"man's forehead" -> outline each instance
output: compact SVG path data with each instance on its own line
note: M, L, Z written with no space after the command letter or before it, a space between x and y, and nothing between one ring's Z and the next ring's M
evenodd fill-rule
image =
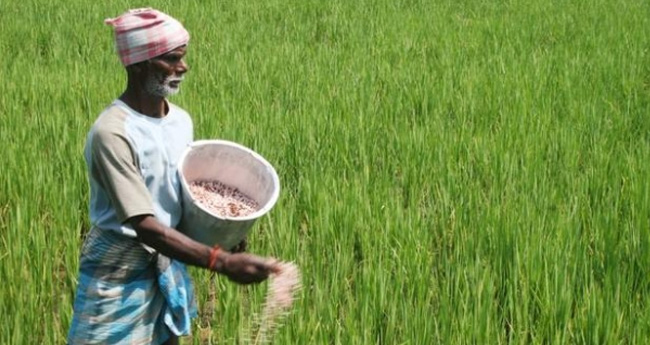
M181 46L180 46L172 50L161 55L160 56L172 55L181 54L185 54L187 50L187 46L185 45Z
M185 56L187 51L186 46L185 44L184 46L180 46L163 54L157 56L151 59L150 60L150 61L157 60L161 59L164 60L168 58L178 59L183 57Z

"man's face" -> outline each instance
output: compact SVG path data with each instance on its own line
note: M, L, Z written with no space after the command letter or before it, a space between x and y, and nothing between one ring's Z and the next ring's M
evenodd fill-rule
M146 92L153 96L160 97L165 97L178 93L180 84L189 68L184 59L186 52L186 46L181 46L169 52L149 60L149 67L144 86Z

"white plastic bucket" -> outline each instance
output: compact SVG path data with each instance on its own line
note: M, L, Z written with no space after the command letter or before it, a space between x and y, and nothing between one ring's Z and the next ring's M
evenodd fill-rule
M272 165L260 155L248 148L236 143L224 140L201 140L192 143L183 153L178 164L178 169L182 191L183 214L178 229L193 239L210 246L218 245L227 250L232 248L245 238L256 220L268 213L275 204L279 196L280 186L278 175ZM228 186L236 188L243 193L257 202L260 207L258 211L243 217L223 217L212 212L193 198L189 188L190 183L195 181L218 181Z

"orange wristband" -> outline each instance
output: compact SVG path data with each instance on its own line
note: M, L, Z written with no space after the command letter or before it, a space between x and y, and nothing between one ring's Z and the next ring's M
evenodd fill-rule
M221 248L217 245L216 245L211 249L210 253L209 266L208 268L212 270L215 270L215 268L217 261L218 254L221 250Z

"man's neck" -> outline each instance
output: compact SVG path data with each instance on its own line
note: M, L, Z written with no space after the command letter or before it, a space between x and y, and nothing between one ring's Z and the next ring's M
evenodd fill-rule
M161 118L167 115L168 110L167 103L164 98L148 95L144 92L138 89L130 87L127 87L124 93L118 98L123 102L136 111L144 115L156 118Z

